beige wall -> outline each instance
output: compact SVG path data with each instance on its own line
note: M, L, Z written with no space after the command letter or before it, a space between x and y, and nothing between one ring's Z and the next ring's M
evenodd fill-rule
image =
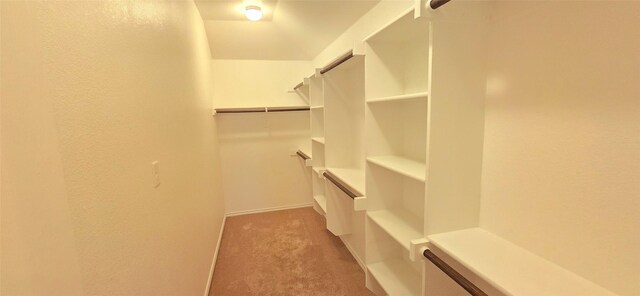
M211 118L210 53L202 22L192 2L2 2L1 21L2 131L2 242L0 295L200 295L204 292L224 210L221 192L215 121ZM151 164L155 159L160 162L160 187L153 187Z
M310 169L304 166L294 152L301 147L310 147L310 125L309 112L283 112L281 113L221 114L216 116L220 141L220 153L222 162L223 184L227 213L235 214L259 210L312 204L310 177ZM303 106L309 104L296 94L291 92L292 88L315 71L309 61L224 60L213 60L214 107L260 107L283 106Z
M569 2L501 2L495 5L489 40L491 54L489 58L488 93L486 103L482 195L481 226L522 246L600 285L622 295L640 295L640 218L640 181L640 103L638 88L640 84L640 2L609 1Z
M215 107L262 107L285 106L303 106L309 104L292 91L293 87L302 82L304 77L310 77L314 72L311 61L248 60L212 60L213 74L213 98Z
M367 37L373 33L383 28L390 23L415 6L415 1L411 0L382 0L357 21L321 52L313 59L314 66L321 68L346 52L354 48L354 44L361 43Z

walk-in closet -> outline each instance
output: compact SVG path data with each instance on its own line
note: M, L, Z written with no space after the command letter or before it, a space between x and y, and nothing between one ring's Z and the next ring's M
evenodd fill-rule
M640 1L294 0L74 1L0 1L1 197L0 296L56 295L356 296L507 296L640 296Z

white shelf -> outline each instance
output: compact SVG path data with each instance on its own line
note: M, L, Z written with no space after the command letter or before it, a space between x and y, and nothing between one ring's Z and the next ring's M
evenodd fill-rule
M508 295L532 296L537 295L616 295L609 291L570 272L498 236L479 227L428 236L430 243L450 256L502 292Z
M388 295L399 296L416 296L421 295L421 280L419 274L414 270L405 262L401 259L393 259L368 265L366 266L371 276L372 275L385 291Z
M299 150L303 153L311 158L312 158L312 156L311 149L305 148L301 148L297 149Z
M368 157L367 161L395 172L416 180L423 182L425 182L426 176L426 168L425 164L417 161L402 157L391 155Z
M418 100L426 100L428 97L428 92L417 92L419 93L414 93L394 96L384 97L367 100L367 103L391 102L404 102Z
M365 187L365 178L363 170L355 169L333 168L326 168L341 180L354 189L360 193L366 196Z
M324 145L325 143L325 138L323 137L314 137L313 136L312 141L315 141L316 142Z
M326 197L323 195L316 195L315 194L314 199L318 204L321 208L324 213L328 212L327 211L327 204Z
M423 222L414 215L406 210L397 208L399 209L373 211L367 212L367 216L375 223L405 248L406 250L410 250L410 241L415 239L424 238L422 227Z

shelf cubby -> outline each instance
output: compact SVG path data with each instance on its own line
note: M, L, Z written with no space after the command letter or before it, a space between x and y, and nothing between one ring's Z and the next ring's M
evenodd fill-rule
M423 238L424 236L422 229L422 225L423 221L415 216L415 215L402 208L395 208L395 209L371 211L367 211L368 218L386 232L409 252L411 240Z
M365 47L367 76L366 93L367 100L375 101L412 99L426 96L429 67L429 25L426 18L415 18L412 10L391 24L367 38Z
M408 257L408 252L402 252L406 249L369 218L366 225L367 237L367 286L378 295L400 295L417 296L422 295L421 283L422 267L423 261L411 261ZM379 286L372 284L372 278Z

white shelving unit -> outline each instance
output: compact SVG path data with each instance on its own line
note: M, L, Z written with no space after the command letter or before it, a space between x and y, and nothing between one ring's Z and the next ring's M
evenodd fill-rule
M308 83L309 100L311 107L310 111L311 141L312 152L314 156L312 160L312 191L315 203L314 207L321 215L326 215L327 209L327 205L325 195L325 181L322 175L325 165L324 125L323 92L323 83L321 77L314 75L307 79Z
M593 282L613 282L621 291L630 285L612 280L591 262L589 277L571 269L584 263L571 256L578 242L585 242L584 235L575 237L567 225L557 226L563 230L553 232L574 241L567 243L552 239L541 242L527 232L532 221L543 220L542 225L548 225L550 220L568 221L565 217L551 216L537 204L538 200L505 194L496 200L496 191L517 185L500 183L519 160L514 157L496 160L496 155L504 152L522 156L521 148L496 133L496 126L489 134L487 117L499 116L501 121L516 121L512 111L527 115L526 111L508 109L506 105L497 106L490 99L506 101L499 92L506 92L513 96L536 96L529 90L515 90L530 74L522 73L513 81L499 75L512 75L501 70L518 72L508 59L489 72L487 64L502 59L506 50L500 47L502 55L492 54L499 44L488 44L489 33L511 36L499 23L514 23L518 18L510 17L516 6L504 5L497 13L503 17L499 21L489 17L490 5L482 1L452 1L436 12L421 7L408 11L363 40L364 55L357 54L328 72L314 76L309 85L311 106L314 197L322 212L326 214L328 229L343 240L352 253L366 269L366 286L377 295L467 295L463 288L432 262L437 262L427 251L428 261L420 251L425 247L489 295L616 295ZM362 196L353 199L321 176L324 169ZM487 165L492 171L493 192L485 192ZM508 212L514 208L527 215L526 224ZM544 198L547 207L554 207L555 213L564 212L570 205L557 206ZM629 277L631 264L618 260L616 264L628 268L620 272ZM509 213L510 219L496 219L496 213ZM585 225L585 220L567 222L573 225ZM617 238L617 245L630 246ZM526 174L513 172L524 180ZM490 102L495 109L486 109ZM494 153L487 158L487 149Z
M412 240L424 239L424 209L426 170L426 155L429 54L429 25L425 18L415 18L411 10L389 25L366 39L365 81L366 97L365 119L366 133L366 158L367 216L368 222L367 237L378 237L375 241L367 241L367 264L370 275L381 287L368 283L368 287L377 294L422 296L421 281L423 268L414 268L415 262L405 259L410 256Z

